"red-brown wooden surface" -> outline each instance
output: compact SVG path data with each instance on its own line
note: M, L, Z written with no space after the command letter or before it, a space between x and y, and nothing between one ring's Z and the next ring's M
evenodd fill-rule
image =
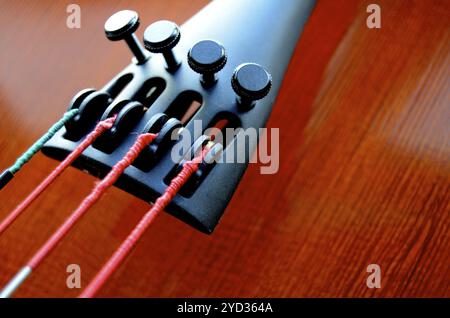
M250 166L215 233L211 236L205 236L166 214L159 217L126 261L102 290L99 296L180 296L266 297L293 296L369 297L376 296L449 296L450 126L449 86L450 2L443 0L387 0L377 1L321 0L318 4L297 47L268 126L280 128L280 171L274 175L260 175L258 165ZM73 94L83 87L99 87L130 62L130 55L124 44L108 42L103 33L103 24L107 17L119 9L130 8L140 12L142 24L138 37L149 22L164 18L182 23L206 4L207 0L115 1L79 1L82 9L82 27L78 30L68 29L65 24L67 14L65 1L1 1L0 6L0 167L6 167L62 114ZM66 265L74 263L81 265L84 287L150 205L113 188L70 233L62 243L16 293L16 297L75 297L80 291L66 288ZM0 239L0 286L4 285L89 192L96 179L71 167ZM0 215L2 219L57 163L39 153L0 194ZM382 8L382 29L372 30L366 27L367 4L377 2ZM366 285L366 266L372 263L380 264L382 272L382 289L369 289Z

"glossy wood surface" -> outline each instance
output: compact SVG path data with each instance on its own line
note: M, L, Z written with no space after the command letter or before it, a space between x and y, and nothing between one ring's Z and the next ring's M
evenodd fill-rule
M130 256L98 295L106 297L286 297L364 297L449 296L450 126L449 76L450 66L450 1L441 0L378 0L382 10L382 29L366 28L367 5L375 1L321 0L318 4L298 45L268 126L280 128L280 169L276 175L260 175L258 165L251 165L215 233L211 237L197 232L169 215L160 216ZM108 42L103 33L103 23L116 10L130 8L139 12L143 26L137 31L140 38L146 24L159 19L171 19L180 24L206 4L207 0L121 1L78 1L82 9L82 27L78 31L66 28L66 3L62 1L0 1L0 167L6 167L62 114L73 94L83 87L99 87L130 62L130 56L124 44ZM81 265L83 286L87 283L147 209L149 205L117 189L111 189L17 292L16 297L75 297L80 291L66 288L66 265L75 263ZM4 285L88 193L95 179L80 171L70 168L0 239L0 286ZM57 163L39 153L0 194L0 215L2 219ZM366 285L366 266L379 263L382 271L382 289L369 289Z

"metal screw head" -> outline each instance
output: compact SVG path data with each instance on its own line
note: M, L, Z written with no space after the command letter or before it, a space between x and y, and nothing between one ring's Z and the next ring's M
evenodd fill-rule
M122 10L112 15L105 23L104 28L106 36L109 40L114 41L122 40L129 36L135 32L139 26L139 17L137 12L130 10Z
M210 73L214 73L219 71L225 66L227 59L225 52L225 48L219 43L215 41L211 40L203 40L198 42L189 50L188 55L188 63L191 68L196 72L201 74Z
M246 63L240 65L234 70L231 81L232 87L233 89L240 98L249 101L255 101L264 98L270 91L272 82L272 78L268 71L260 65L255 63Z
M165 20L161 20L153 23L147 27L144 33L144 45L147 50L153 53L162 53L175 47L178 43L180 39L180 31L178 26L173 22Z

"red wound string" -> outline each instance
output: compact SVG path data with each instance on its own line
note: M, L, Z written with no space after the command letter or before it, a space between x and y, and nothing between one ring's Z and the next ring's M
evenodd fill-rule
M0 235L21 215L24 211L44 190L50 186L57 177L81 155L83 151L87 148L104 132L112 127L117 116L114 117L101 121L97 124L94 130L90 133L87 136L75 149L29 194L4 220L0 223Z
M106 191L111 186L115 183L124 170L138 157L139 153L158 136L155 134L147 133L139 135L136 141L126 154L112 169L105 178L98 183L97 184L92 191L82 202L79 206L66 220L38 251L27 264L31 269L35 269L41 262L56 246L81 217L87 212L89 208L95 204Z
M195 173L198 169L199 164L207 151L205 148L201 155L185 163L181 171L171 182L164 193L156 201L152 208L145 214L137 225L128 236L116 250L109 260L105 263L101 269L90 283L78 297L81 298L92 298L105 283L114 272L136 244L149 226L160 212L162 212L175 196L183 185L187 182L191 175Z

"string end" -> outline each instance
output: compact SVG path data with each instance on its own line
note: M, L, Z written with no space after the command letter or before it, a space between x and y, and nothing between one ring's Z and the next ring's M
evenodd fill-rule
M13 180L14 175L9 169L5 169L0 176L0 191L12 178Z
M31 273L33 269L29 266L25 266L16 274L4 288L0 293L0 298L10 298L11 296L15 291Z

